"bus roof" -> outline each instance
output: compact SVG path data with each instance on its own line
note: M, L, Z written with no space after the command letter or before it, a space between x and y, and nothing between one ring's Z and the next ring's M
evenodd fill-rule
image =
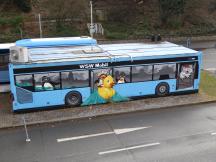
M11 48L9 47L16 45L13 43L2 43L4 44L0 44L0 50L3 50Z
M153 43L138 43L116 44L107 44L103 45L85 46L69 46L61 47L39 48L34 48L28 49L29 63L41 63L60 62L73 61L92 60L103 59L122 58L130 60L131 59L137 59L141 57L161 57L174 55L178 55L179 57L191 54L196 54L199 52L194 50L178 45L168 42L162 42L157 44Z
M25 39L16 41L16 46L28 47L29 48L41 47L58 46L70 46L87 45L94 45L98 42L96 40L86 36L81 36L83 37L69 37L51 38L45 38L29 39Z

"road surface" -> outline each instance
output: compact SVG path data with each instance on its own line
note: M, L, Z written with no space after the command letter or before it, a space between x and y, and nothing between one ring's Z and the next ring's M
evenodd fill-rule
M203 68L206 69L210 69L208 70L215 69L216 72L216 48L211 48L209 49L203 50Z
M31 139L30 143L25 142L25 132L23 128L13 130L5 130L0 132L0 161L4 162L89 162L176 162L192 161L199 162L215 162L216 156L216 103L183 107L178 107L174 109L160 110L145 112L141 112L105 117L60 123L53 125L29 127L29 134Z

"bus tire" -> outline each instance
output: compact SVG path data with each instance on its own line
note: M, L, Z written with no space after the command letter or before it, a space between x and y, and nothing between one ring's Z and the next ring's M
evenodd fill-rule
M165 96L169 94L169 87L168 83L164 82L159 83L156 87L156 90L155 91L157 96Z
M69 106L79 106L82 102L82 95L77 91L72 91L68 93L67 94L65 97L65 104Z

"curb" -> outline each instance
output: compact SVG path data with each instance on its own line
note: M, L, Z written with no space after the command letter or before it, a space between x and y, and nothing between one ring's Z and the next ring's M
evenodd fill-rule
M180 106L184 107L188 106L201 105L205 104L216 103L216 102L215 98L214 100L210 100L206 101L197 102L182 104L171 105L158 107L156 105L156 107L140 109L141 108L135 108L135 111L134 108L125 111L114 109L109 109L109 111L104 111L104 109L99 107L100 105L95 108L92 109L92 110L88 107L87 106L87 111L92 111L89 113L90 112L86 113L86 112L80 114L84 114L85 115L79 116L75 116L65 117L47 120L41 121L31 122L27 122L27 125L30 126L39 125L50 124L54 123L70 121L75 120L80 120L90 118L97 118L105 116L118 115L123 114L140 112L151 111L155 111L163 110L180 107ZM0 130L14 128L19 128L25 126L22 124L13 124L15 125L2 127L1 126ZM98 114L97 112L95 115L94 111L98 109L101 109ZM120 103L115 103L115 105L118 105ZM105 104L105 106L108 105L108 106L111 104ZM129 103L127 102L123 103L125 104ZM105 108L105 110L107 110L107 108ZM104 107L104 105L101 106ZM76 108L79 109L81 108ZM130 102L132 102L131 100Z

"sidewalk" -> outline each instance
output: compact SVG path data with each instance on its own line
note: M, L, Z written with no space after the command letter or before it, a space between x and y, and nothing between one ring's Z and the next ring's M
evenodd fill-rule
M197 94L181 95L156 98L150 98L135 100L127 102L107 104L101 105L97 105L90 107L65 108L53 110L46 110L34 112L16 114L11 112L11 108L8 102L9 100L9 94L0 94L0 128L9 128L14 127L23 126L22 116L24 116L28 125L47 123L78 119L86 118L90 118L98 116L109 115L139 111L143 111L155 109L159 109L174 108L177 106L181 106L197 104L213 102L216 101L216 98L210 97L202 93ZM6 100L6 101L3 107L2 101Z

